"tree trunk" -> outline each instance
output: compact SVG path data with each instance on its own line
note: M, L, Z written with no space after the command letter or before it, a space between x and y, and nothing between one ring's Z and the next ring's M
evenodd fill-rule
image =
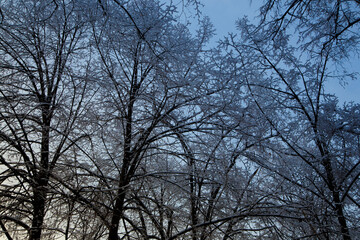
M40 180L40 184L33 189L34 197L32 205L33 205L33 216L31 230L30 228L29 240L40 240L43 226L43 223L45 215L45 206L46 202L47 190L46 186L47 184L47 180L43 179L44 180Z
M343 204L341 200L340 201L340 196L338 188L336 185L335 179L334 177L330 159L326 157L324 161L324 165L326 172L328 181L328 185L331 192L332 192L333 198L334 203L338 221L340 226L342 237L345 240L351 240L351 239L345 216L344 215L343 208Z
M335 207L337 214L338 221L340 225L342 236L344 240L351 240L350 234L347 225L346 219L343 212L343 205L341 201L340 200L339 192L337 191L333 191L333 196L335 204Z
M109 235L108 239L111 240L119 240L118 233L119 223L122 216L123 215L124 205L126 195L126 191L124 188L128 184L119 184L120 188L119 188L117 196L115 200L115 205L111 221L111 225L109 231Z
M32 223L29 235L29 240L40 240L42 231L45 214L45 210L47 194L47 188L49 180L49 152L50 132L51 112L49 103L42 106L42 118L43 124L42 128L41 151L40 169L34 173L33 194L33 199L32 203L33 207L33 216Z

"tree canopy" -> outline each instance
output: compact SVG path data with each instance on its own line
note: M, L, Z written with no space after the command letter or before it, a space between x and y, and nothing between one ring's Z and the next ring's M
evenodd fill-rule
M329 81L346 82L359 76L345 65L355 59L359 49L359 28L360 20L359 1L266 0L259 11L260 21L256 24L243 17L236 22L237 31L221 38L216 47L208 44L215 32L210 19L203 15L201 9L205 1L115 0L84 1L80 0L12 0L0 4L0 237L8 240L73 239L159 239L163 240L188 239L196 240L225 239L355 239L360 235L360 105L356 102L340 103L338 96L326 92ZM196 30L186 15L195 14Z

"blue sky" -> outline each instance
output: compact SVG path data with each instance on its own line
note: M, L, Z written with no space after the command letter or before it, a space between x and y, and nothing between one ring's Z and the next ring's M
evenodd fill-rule
M216 35L210 43L214 44L229 32L236 32L235 21L247 15L249 19L255 21L255 17L258 15L258 11L263 1L261 0L203 0L204 7L202 10L203 14L209 16L216 30ZM360 79L347 82L344 87L340 83L333 79L327 83L326 91L337 95L341 103L353 101L359 103L360 103ZM359 57L354 58L346 65L350 65L351 71L360 71L360 61Z
M218 39L225 35L229 32L236 32L235 24L236 20L245 16L246 14L251 21L257 16L259 7L260 7L262 1L256 0L253 1L249 0L203 0L202 2L204 3L203 14L209 16L215 27L217 35L214 39Z

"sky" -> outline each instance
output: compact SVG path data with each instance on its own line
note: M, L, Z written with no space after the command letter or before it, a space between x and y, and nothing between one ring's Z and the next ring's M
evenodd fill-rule
M220 39L225 36L230 32L236 32L235 24L236 20L245 16L246 15L250 21L255 20L259 9L263 1L261 0L201 0L204 5L202 12L203 14L209 16L216 30L216 36L212 39L211 44L215 44ZM358 80L353 81L349 81L344 85L335 80L330 80L327 84L326 92L334 94L339 97L339 102L341 103L353 101L359 103L360 103L360 75ZM352 71L360 71L360 58L357 57L350 60L347 64Z
M245 15L248 16L249 20L252 20L256 17L262 1L256 0L203 0L204 6L203 10L203 14L209 16L216 30L216 34L215 39L217 40L223 36L227 35L227 33L236 31L235 23L237 19L244 17Z

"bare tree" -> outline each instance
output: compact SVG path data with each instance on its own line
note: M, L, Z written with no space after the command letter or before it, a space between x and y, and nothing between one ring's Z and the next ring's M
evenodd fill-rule
M1 208L2 229L8 228L15 231L11 235L23 236L17 231L25 230L24 235L31 239L40 239L44 229L51 228L45 221L46 217L55 218L48 215L50 197L56 189L52 189L53 174L59 175L58 169L67 151L75 146L87 136L86 129L80 127L82 121L86 121L85 115L87 104L91 97L91 90L88 86L88 72L90 59L85 50L88 45L85 33L87 24L82 11L84 5L79 1L7 1L2 6L3 21L0 25L0 54L1 58L0 69L0 98L1 110L0 115L1 183L1 197L3 204Z
M332 48L331 57L339 60L352 55L352 51L357 51L358 48L359 36L358 32L360 24L359 5L359 0L345 1L341 0L325 1L314 1L308 0L304 1L294 0L270 0L265 2L261 9L260 15L262 20L261 25L267 25L270 31L268 36L274 37L282 31L296 29L298 43L302 45L302 49L313 51L316 53Z
M242 42L230 37L228 42L238 54L239 60L252 69L258 69L253 75L245 76L250 91L256 104L271 127L269 128L278 136L267 144L263 144L261 152L249 157L267 169L271 170L290 183L306 192L298 199L290 197L290 201L299 204L298 200L305 200L304 206L318 205L322 207L322 211L312 215L308 236L320 236L327 239L336 234L337 238L349 239L357 233L356 223L358 221L351 211L358 211L356 196L350 193L356 191L359 171L358 166L359 162L358 158L348 157L354 155L349 153L348 144L352 146L350 152L359 149L350 138L345 139L339 136L350 134L343 127L348 121L342 117L344 109L353 109L359 106L347 106L343 108L337 107L337 97L324 93L324 86L332 74L330 69L332 48L321 49L316 57L312 56L297 55L297 49L287 44L290 37L282 32L277 33L276 38L272 41L267 40L267 29L260 27L256 29L249 25L244 21L240 21L238 26L242 29L243 37ZM356 138L359 125L353 123L348 126L352 131L352 136ZM312 212L306 209L295 214L306 217ZM351 118L358 118L358 114L354 110ZM343 139L339 145L338 137Z
M359 138L360 106L354 103L339 107L337 98L325 92L326 82L335 75L331 68L350 55L349 50L358 50L358 1L267 1L262 9L260 26L252 26L244 19L237 23L242 36L229 35L216 49L205 47L213 32L209 19L201 17L201 3L196 0L183 0L166 2L154 0L42 1L6 1L0 8L0 227L6 238L51 239L191 239L195 240L244 238L248 239L301 238L332 239L336 238L351 239L359 234L360 199L359 194ZM195 10L199 28L196 32L189 30L185 12ZM290 45L296 36L300 42L296 45ZM355 72L338 78L355 77ZM298 35L286 35L290 31Z
M216 90L206 87L206 79L204 75L204 66L202 66L201 52L206 42L212 33L210 25L205 19L196 37L192 37L186 25L176 22L174 16L176 9L174 5L163 5L156 1L135 1L124 5L118 3L103 5L107 17L95 22L93 26L93 35L101 64L102 74L99 84L102 90L103 106L100 119L103 127L101 141L104 149L102 158L108 159L106 163L111 171L106 172L102 170L104 185L109 188L111 213L109 221L109 239L118 239L118 231L122 220L126 223L121 228L126 230L128 225L133 228L132 220L125 215L128 196L132 189L136 189L136 185L132 188L134 178L137 174L139 167L147 159L164 151L169 147L167 141L173 141L173 131L169 122L178 122L179 126L172 126L180 131L190 131L205 117L200 109L196 109L196 104L205 96L213 94Z

